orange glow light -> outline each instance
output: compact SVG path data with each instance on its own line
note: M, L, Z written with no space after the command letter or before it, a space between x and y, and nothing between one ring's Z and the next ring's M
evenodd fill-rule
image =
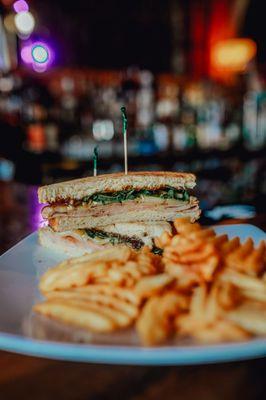
M248 63L256 54L257 48L256 44L253 40L249 39L244 39L236 38L217 42L213 47L211 53L211 61L213 68L217 70L221 70L229 72L241 72L245 70Z

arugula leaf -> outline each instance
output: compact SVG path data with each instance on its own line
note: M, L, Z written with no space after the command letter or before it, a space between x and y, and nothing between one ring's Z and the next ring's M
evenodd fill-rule
M136 249L140 249L144 244L142 240L133 237L129 237L121 235L114 233L105 232L100 230L94 229L85 229L87 235L91 238L93 238L108 239L110 243L114 245L123 244L127 244L133 248Z
M140 249L144 244L142 240L133 237L129 237L113 233L105 232L100 230L94 229L85 229L86 232L89 237L92 238L109 239L109 242L113 245L123 244L127 244L133 248L134 249ZM155 254L162 255L163 251L160 247L159 249L154 243L151 251Z
M162 249L157 247L154 245L151 251L155 254L160 255L164 254L163 253L163 250Z
M165 187L165 188L154 190L143 189L139 190L127 190L116 192L95 193L94 195L84 197L82 201L86 203L90 201L103 204L103 205L113 203L117 203L115 202L121 203L128 200L133 200L142 196L151 197L156 197L164 199L174 199L184 201L189 201L189 193L185 190L181 190L171 187Z

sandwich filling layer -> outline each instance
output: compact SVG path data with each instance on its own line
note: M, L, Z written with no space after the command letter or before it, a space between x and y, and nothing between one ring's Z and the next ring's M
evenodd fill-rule
M183 207L171 206L152 206L138 208L137 210L133 208L130 209L122 204L118 210L108 213L106 209L101 213L98 211L93 213L89 213L83 216L77 216L79 215L71 216L62 214L54 216L48 220L50 226L56 231L60 232L76 229L97 228L101 225L105 226L106 225L120 223L129 223L133 221L147 223L165 221L170 222L177 218L182 217L190 218L191 222L195 221L199 216L200 212L196 200L195 203Z
M166 231L171 234L172 230L171 224L166 222L150 223L134 223L108 225L104 227L100 227L96 229L79 229L63 232L56 232L49 227L41 228L39 232L40 241L43 246L56 248L60 250L74 250L74 252L79 254L92 251L99 250L104 247L108 247L119 244L124 244L134 249L139 249L145 245L149 247L156 253L160 252L160 250L154 246L154 238L159 236Z
M89 202L78 205L56 205L46 206L42 211L42 215L44 219L48 219L49 224L55 231L60 231L76 229L93 228L103 225L107 225L111 224L136 221L140 222L145 221L173 221L179 213L192 213L198 210L198 202L196 198L190 196L188 200L147 196L142 196L134 199L130 199L119 202L110 202L107 204Z
M186 201L189 199L189 195L187 191L182 189L178 189L170 187L154 190L141 189L143 190L127 190L115 192L96 193L91 196L83 197L82 204L90 203L95 204L100 204L104 205L112 203L120 203L131 200L147 198L172 199Z
M186 190L180 190L168 187L157 190L148 190L144 189L136 191L137 190L131 190L115 192L98 193L88 197L84 197L82 201L71 200L67 203L57 202L58 203L53 203L43 208L42 213L43 218L47 219L64 215L75 216L83 216L89 213L94 216L112 213L121 212L121 205L125 203L126 207L122 209L126 211L127 210L136 209L136 207L147 208L157 205L174 206L183 206L190 203L191 198Z
M97 229L85 229L85 231L88 237L94 239L99 239L105 241L105 240L111 244L114 245L125 244L134 249L139 249L144 246L144 243L140 238L123 235L117 233L107 232Z

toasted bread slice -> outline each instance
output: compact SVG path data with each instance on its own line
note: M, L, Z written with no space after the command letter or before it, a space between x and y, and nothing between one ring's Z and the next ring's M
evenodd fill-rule
M189 189L195 187L195 176L189 173L169 172L132 172L127 175L120 173L101 175L94 177L90 177L44 186L39 188L38 193L39 203L45 203L68 202L71 200L81 200L87 196L91 196L96 193L109 192L115 192L132 189L137 190L145 189L154 190L169 186L179 189Z

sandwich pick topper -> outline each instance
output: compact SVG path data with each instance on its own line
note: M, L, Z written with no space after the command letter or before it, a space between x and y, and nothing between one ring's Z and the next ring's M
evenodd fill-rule
M124 106L122 108L121 106L122 122L123 127L122 127L124 142L124 161L125 175L127 175L128 171L128 165L127 148L127 127L128 121L126 112L126 108Z
M97 172L98 160L98 147L97 145L94 149L93 154L94 152L93 157L93 176L97 176Z

